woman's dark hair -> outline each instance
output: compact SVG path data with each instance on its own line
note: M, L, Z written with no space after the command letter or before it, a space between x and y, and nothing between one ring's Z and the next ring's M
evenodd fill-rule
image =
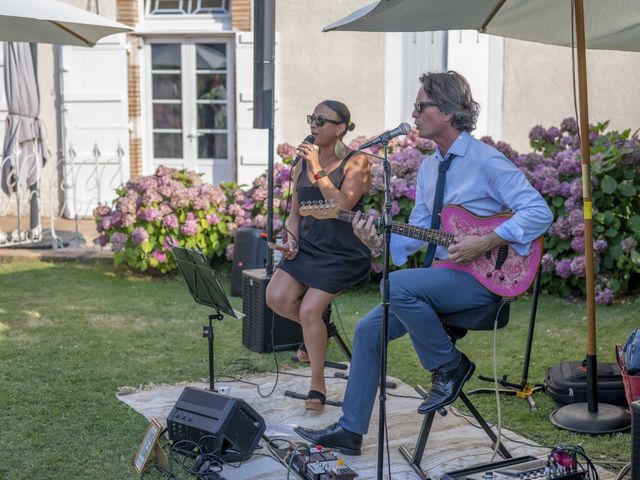
M471 132L475 129L478 115L480 110L480 105L473 98L469 84L463 76L454 71L446 71L448 72L422 74L420 80L426 93L430 99L437 103L441 111L452 115L452 125L459 130Z
M353 131L355 128L355 124L351 120L351 115L350 111L347 106L343 103L339 101L333 100L325 100L319 103L326 106L330 109L335 112L339 120L346 125L346 131Z

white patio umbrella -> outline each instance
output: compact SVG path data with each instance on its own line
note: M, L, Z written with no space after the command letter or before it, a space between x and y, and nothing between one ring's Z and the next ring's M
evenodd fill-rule
M106 18L56 0L0 0L0 41L13 42L46 43L92 47L103 37L113 34L131 31L130 27ZM13 152L13 146L17 143L33 148L35 144L42 144L38 117L39 104L35 72L27 45L9 44L6 50L5 59L7 66L5 73L6 92L9 109L4 147L6 161L1 161L0 184L7 194L10 190L9 184L13 169L13 159L7 156ZM29 185L37 185L40 168L28 168L29 176L28 181ZM40 157L31 155L34 165L46 158L46 149L39 147ZM37 202L32 202L32 209L37 208ZM18 215L18 230L20 231L20 215ZM52 223L52 236L55 236Z
M117 22L56 0L0 0L0 41L60 44L82 46L94 46L100 38L117 33L131 31L131 28Z
M471 29L484 33L554 45L573 46L572 37L575 30L575 44L577 51L582 162L587 309L588 404L574 404L561 408L552 414L552 422L558 426L579 432L602 433L628 428L630 420L626 411L609 405L597 403L595 309L595 277L594 272L591 183L586 63L586 48L631 51L640 51L640 2L631 0L381 0L362 8L327 26L322 30L369 31L438 31Z

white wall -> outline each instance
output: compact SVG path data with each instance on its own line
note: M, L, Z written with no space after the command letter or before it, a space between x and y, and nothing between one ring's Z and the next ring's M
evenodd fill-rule
M544 127L557 126L565 117L575 117L572 87L571 60L571 49L515 40L505 39L503 134L503 139L520 151L530 151L528 133L533 126L541 123ZM587 55L589 108L590 124L611 119L610 127L615 129L640 128L640 89L638 81L640 74L640 53L588 50Z
M342 101L350 108L356 129L348 135L345 141L362 134L371 135L381 132L385 125L385 33L339 32L322 33L322 27L370 2L366 0L278 0L276 8L276 29L279 35L279 56L276 60L279 71L280 107L276 113L276 144L283 142L297 144L310 132L305 118L321 100L330 99Z

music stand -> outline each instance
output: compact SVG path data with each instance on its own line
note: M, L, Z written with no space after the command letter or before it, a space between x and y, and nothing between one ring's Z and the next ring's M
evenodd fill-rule
M213 347L214 337L212 320L222 320L223 312L237 319L241 314L233 309L214 271L209 264L206 256L202 252L169 244L178 268L187 284L190 292L196 303L213 308L217 312L208 316L209 325L203 325L203 337L208 338L209 356L209 390L214 392L214 352Z

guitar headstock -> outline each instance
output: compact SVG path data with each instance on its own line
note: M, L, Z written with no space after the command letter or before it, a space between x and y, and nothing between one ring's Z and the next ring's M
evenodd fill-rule
M338 204L334 202L313 201L313 202L300 202L299 212L301 216L311 216L317 219L337 219L340 211Z

